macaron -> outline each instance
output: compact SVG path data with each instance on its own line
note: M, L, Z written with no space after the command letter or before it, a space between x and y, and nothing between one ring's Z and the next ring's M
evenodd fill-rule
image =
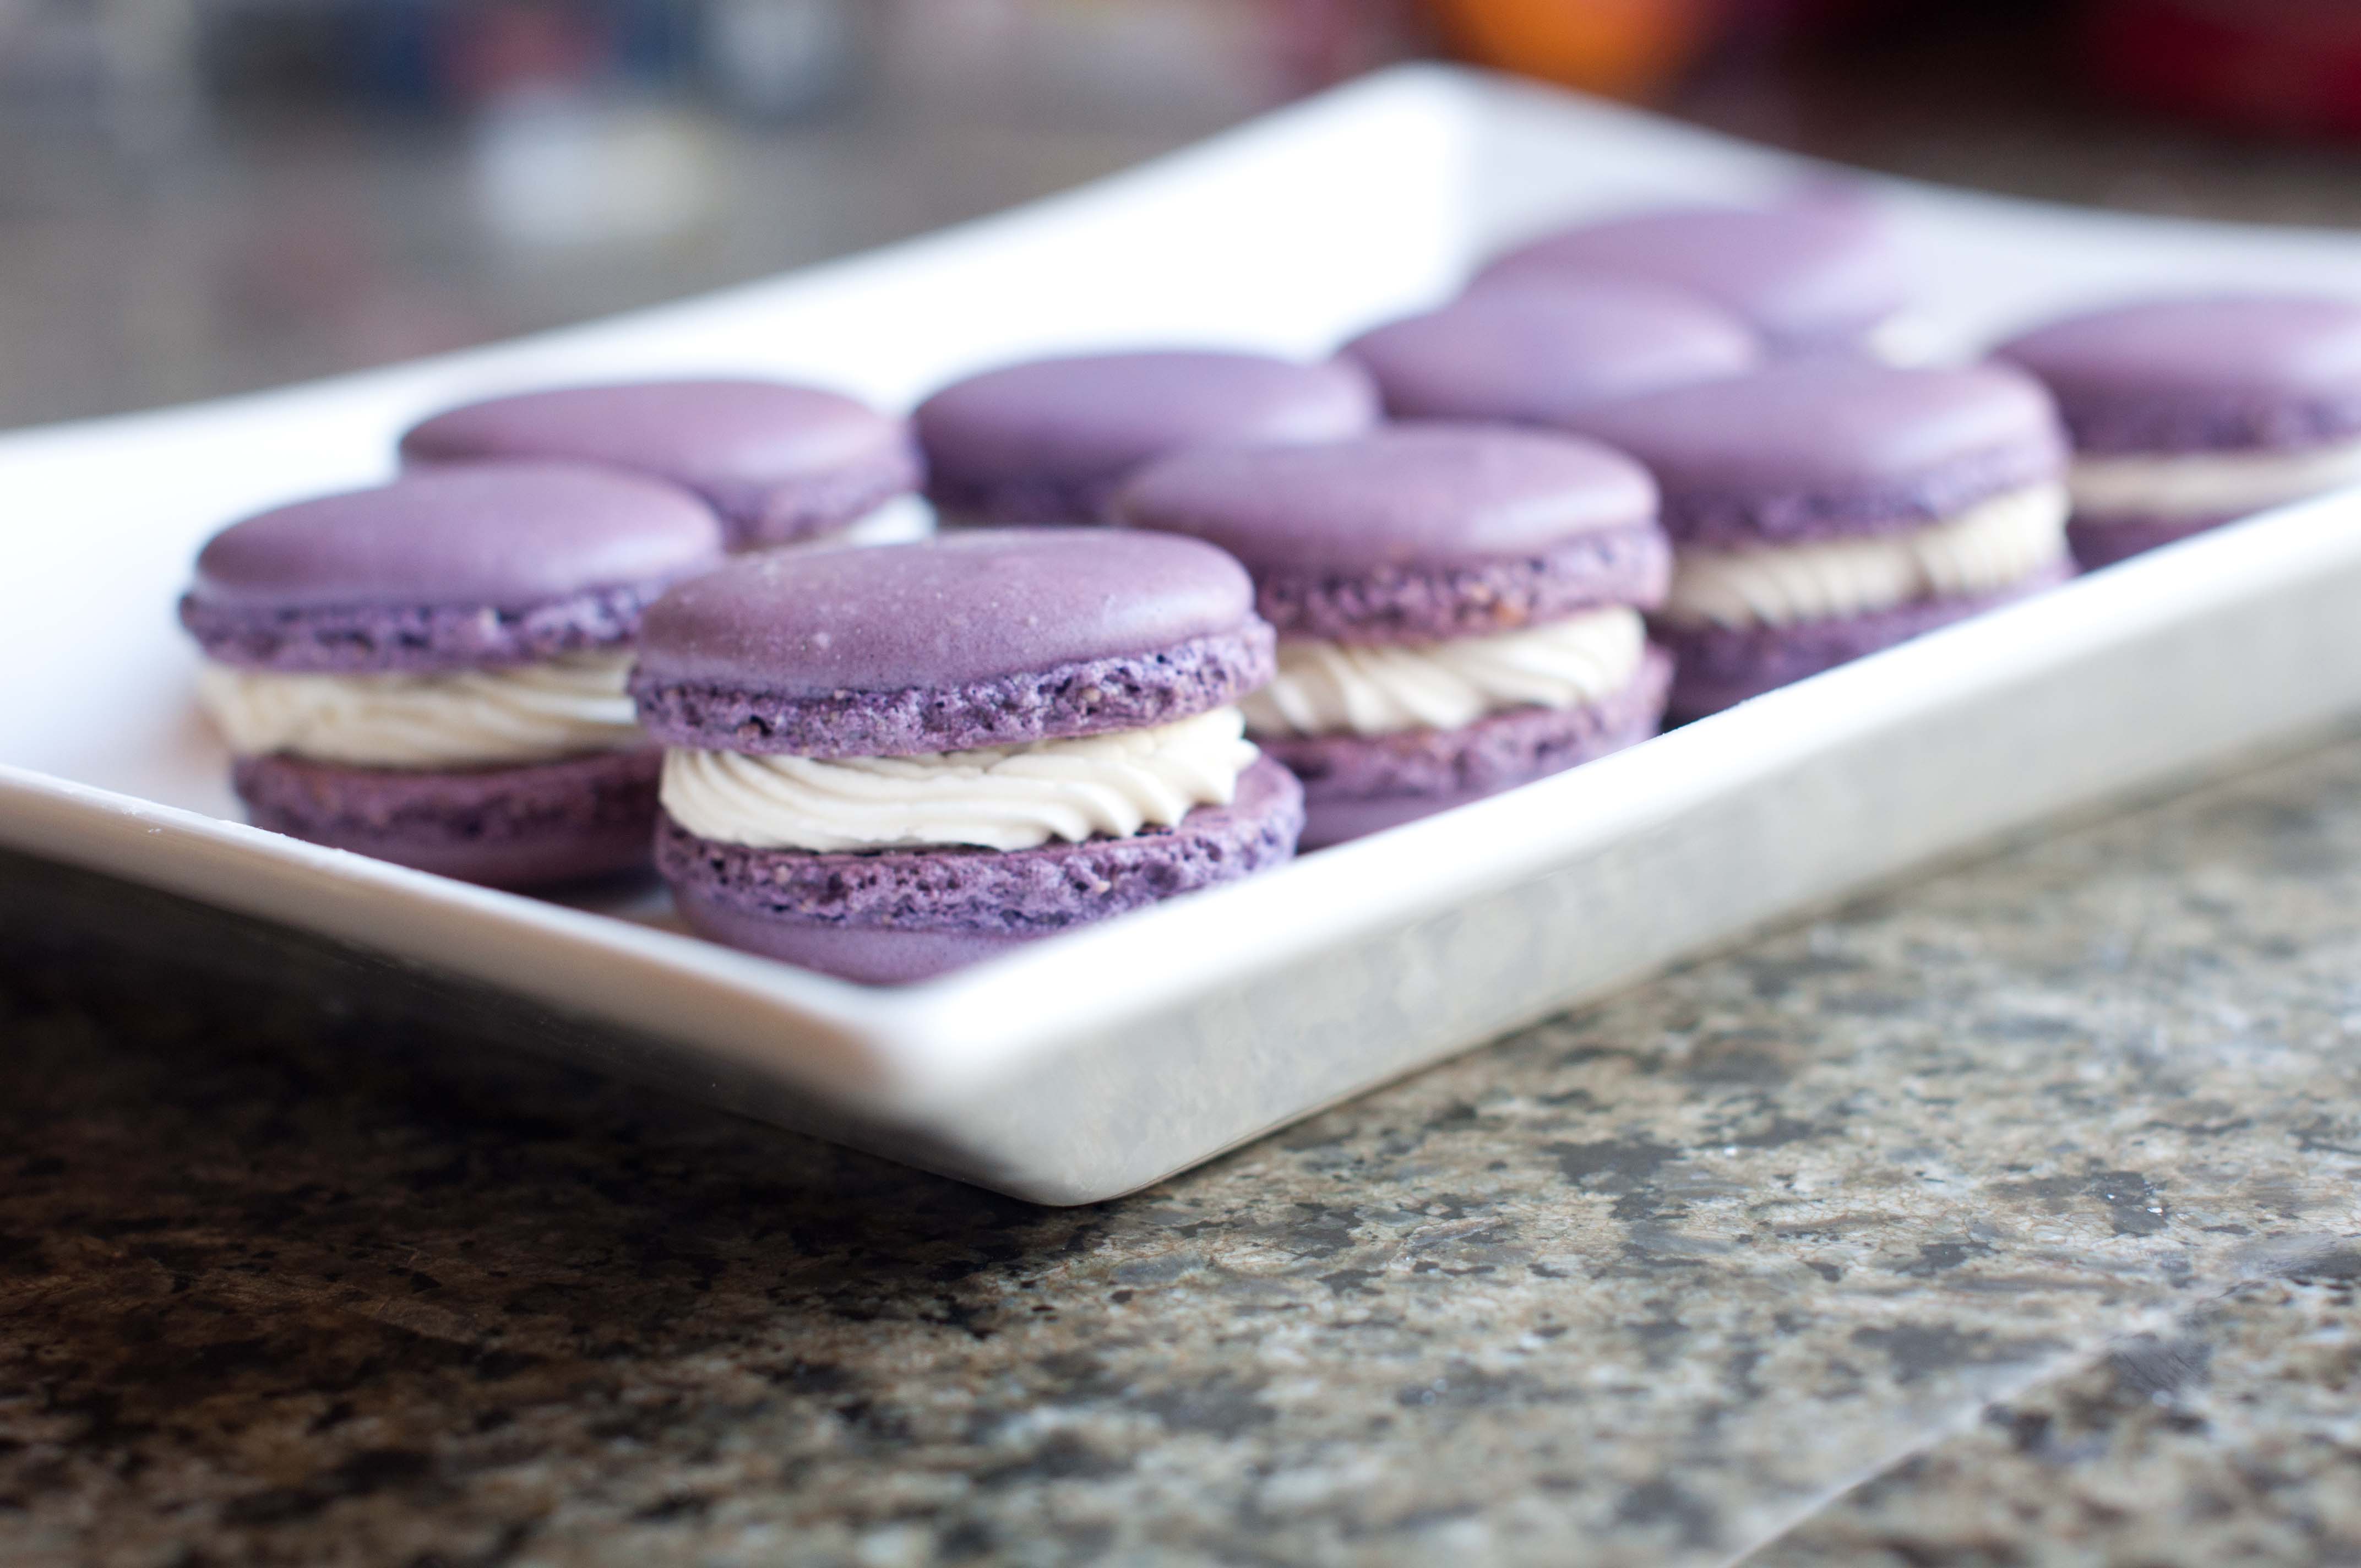
M1107 531L1010 529L866 549L748 556L675 588L649 611L632 687L644 725L666 746L657 861L686 923L715 940L856 981L883 984L922 979L1038 938L1279 865L1293 853L1303 809L1295 780L1246 740L1236 702L1270 678L1274 641L1239 564L1197 541Z
M861 532L893 532L906 513L922 512L907 500L920 484L920 461L905 422L844 395L808 387L746 378L653 381L557 388L489 399L448 410L413 425L400 440L403 464L417 467L486 461L555 460L592 464L675 484L698 496L721 517L733 548L768 547Z
M638 729L625 685L642 614L667 587L721 559L723 532L710 510L676 487L580 465L517 462L422 473L381 487L311 499L261 513L220 532L203 548L179 617L203 652L198 697L234 753L233 783L256 826L474 883L521 889L648 864L661 756Z
M1907 370L1859 357L1793 361L1744 377L1665 391L1584 411L1576 426L1644 463L1663 490L1663 520L1677 551L1673 583L1653 624L1678 663L1670 712L1688 720L2059 581L2072 570L2064 541L2066 441L2049 398L2032 378L2003 367Z
M2037 328L2002 345L1996 355L2040 377L2057 400L2077 448L2070 477L2075 514L2068 531L2077 557L2086 568L2103 565L2260 510L2361 482L2361 302L2296 295L2152 300L2078 315Z
M1880 351L1879 335L1899 320L1912 298L1907 267L1894 238L1875 209L1859 201L1829 198L1800 200L1769 207L1681 207L1646 212L1562 229L1517 247L1492 261L1477 278L1477 290L1506 281L1546 285L1554 277L1586 282L1600 274L1633 278L1690 291L1743 319L1780 354L1846 349Z
M1601 276L1553 287L1521 288L1505 281L1436 310L1398 320L1354 338L1340 353L1369 369L1389 414L1398 419L1490 421L1551 426L1588 404L1747 372L1766 358L1761 339L1736 316L1697 295L1644 281Z
M1092 524L1103 521L1104 504L1117 486L1148 462L1174 452L1211 444L1286 444L1330 440L1361 433L1380 418L1377 394L1363 368L1350 362L1301 363L1258 354L1202 351L1147 351L1037 359L986 371L945 387L920 403L912 419L928 464L929 496L946 524Z
M1303 781L1307 806L1305 849L1334 844L1526 783L1641 740L1658 729L1670 674L1667 657L1647 642L1641 612L1662 598L1670 571L1670 545L1657 526L1655 488L1635 463L1587 440L1500 426L1405 423L1345 441L1296 447L1205 449L1154 465L1118 494L1114 513L1131 527L1191 535L1235 554L1255 576L1257 606L1280 636L1275 680L1244 700L1249 736Z

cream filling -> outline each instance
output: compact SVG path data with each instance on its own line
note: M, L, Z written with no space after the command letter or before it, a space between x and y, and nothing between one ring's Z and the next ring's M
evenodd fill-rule
M936 754L828 759L675 749L664 757L661 804L678 825L700 838L757 848L830 851L954 846L1020 850L1050 841L1129 836L1148 826L1173 827L1198 806L1230 804L1240 774L1257 758L1236 707L1224 707L1151 729Z
M2069 477L2073 504L2081 521L2103 522L2112 517L2194 521L2244 515L2361 482L2361 439L2292 451L2283 450L2083 456L2074 462Z
M278 753L354 766L423 769L535 762L637 746L643 740L626 686L631 652L588 653L518 666L419 674L291 674L206 663L198 673L198 699L232 751L238 755Z
M1493 636L1401 644L1345 644L1315 639L1281 641L1276 679L1241 701L1249 732L1260 735L1385 734L1413 729L1453 729L1503 708L1533 706L1562 709L1599 701L1631 684L1645 652L1644 625L1638 610L1616 607Z
M1994 496L1953 517L1916 530L1883 535L1741 550L1680 549L1672 583L1662 614L1674 622L1732 627L1775 626L1875 611L1929 598L1970 596L1997 591L2063 559L2068 550L2062 531L2070 505L2063 484L2041 484Z

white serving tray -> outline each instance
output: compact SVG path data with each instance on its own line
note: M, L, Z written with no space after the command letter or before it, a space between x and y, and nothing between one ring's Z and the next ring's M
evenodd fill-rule
M1363 324L1446 294L1470 259L1552 220L1678 198L1756 198L1826 170L1619 108L1433 67L1378 76L1082 192L861 258L611 323L282 392L0 437L0 494L12 542L0 585L0 843L322 934L432 971L484 981L581 1024L581 1059L1041 1202L1087 1202L1128 1191L1333 1102L1777 917L2051 814L2361 710L2361 503L2333 498L2213 534L1847 667L1561 777L905 991L865 990L678 936L657 900L603 914L478 889L249 828L237 820L221 752L191 714L192 656L171 616L194 547L218 524L259 506L386 474L391 436L412 418L465 395L568 379L722 370L816 378L902 407L947 377L999 357L1090 345L1214 342L1315 354ZM2038 313L2146 289L2283 284L2361 293L2361 237L2112 216L1878 182L1927 278L1931 337L1957 350Z

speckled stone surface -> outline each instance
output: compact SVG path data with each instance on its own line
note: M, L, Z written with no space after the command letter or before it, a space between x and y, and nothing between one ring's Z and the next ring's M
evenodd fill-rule
M485 1047L501 1023L478 1007L151 900L133 911L18 861L0 875L0 1559L14 1565L1276 1563L1768 1564L2339 1561L2361 1552L2353 1404L2361 1261L2361 742L2349 741L2132 815L2058 832L1791 929L1354 1102L1121 1203L1044 1212ZM78 934L87 925L135 934L155 958Z

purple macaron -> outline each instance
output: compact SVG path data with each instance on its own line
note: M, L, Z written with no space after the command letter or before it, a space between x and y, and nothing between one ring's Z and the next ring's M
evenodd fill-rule
M577 464L515 463L416 474L386 486L297 502L233 524L203 547L179 616L205 654L199 696L235 753L234 784L258 827L490 886L528 887L646 865L661 755L637 729L624 685L643 610L670 585L720 560L723 532L708 507L674 487Z
M1739 318L1697 295L1643 281L1602 276L1555 287L1512 287L1507 280L1443 308L1385 324L1349 342L1341 353L1367 366L1378 385L1388 412L1396 418L1490 421L1548 426L1560 423L1576 410L1598 402L1744 373L1763 362L1763 343Z
M2073 547L2084 566L2103 565L2260 510L2361 481L2361 302L2301 296L2230 296L2144 302L2073 316L2013 338L1996 355L2039 376L2056 399L2075 443Z
M1598 406L1576 418L1578 428L1645 463L1663 490L1663 520L1678 553L1673 585L1653 624L1678 661L1672 715L1690 719L2060 580L2070 569L2064 543L2066 441L2052 405L2037 381L2004 367L1905 370L1859 357L1794 361L1745 377Z
M1864 203L1831 196L1761 208L1698 207L1653 211L1568 227L1523 245L1493 260L1476 280L1478 291L1507 281L1541 286L1558 277L1579 288L1601 274L1638 279L1689 291L1738 315L1781 353L1868 346L1878 329L1894 320L1910 302L1908 273L1902 253L1878 212Z
M734 549L785 544L840 532L918 488L920 463L905 422L846 396L808 387L746 379L656 381L553 389L490 399L449 410L415 424L400 440L402 461L414 466L470 462L546 459L595 464L667 481L697 494L722 517Z
M1097 524L1112 492L1148 462L1175 452L1210 444L1290 444L1337 439L1367 430L1380 418L1377 394L1361 367L1344 361L1307 364L1256 354L1202 351L1149 351L1045 358L990 370L946 386L921 403L912 419L928 464L929 495L948 524Z
M1278 676L1245 704L1254 740L1305 783L1308 848L1331 844L1539 778L1654 734L1670 677L1665 655L1647 643L1640 612L1662 598L1670 571L1670 546L1655 522L1656 491L1638 465L1587 440L1499 426L1400 424L1349 441L1288 448L1209 450L1170 457L1144 472L1117 496L1114 513L1127 525L1191 535L1229 550L1255 575L1259 608L1280 633Z
M632 689L647 729L668 748L657 861L688 924L718 940L857 981L886 984L923 978L1020 943L1261 871L1291 856L1302 818L1301 793L1284 769L1255 754L1234 704L1270 677L1274 640L1238 563L1198 542L1107 530L986 530L865 550L750 557L680 586L650 610Z

